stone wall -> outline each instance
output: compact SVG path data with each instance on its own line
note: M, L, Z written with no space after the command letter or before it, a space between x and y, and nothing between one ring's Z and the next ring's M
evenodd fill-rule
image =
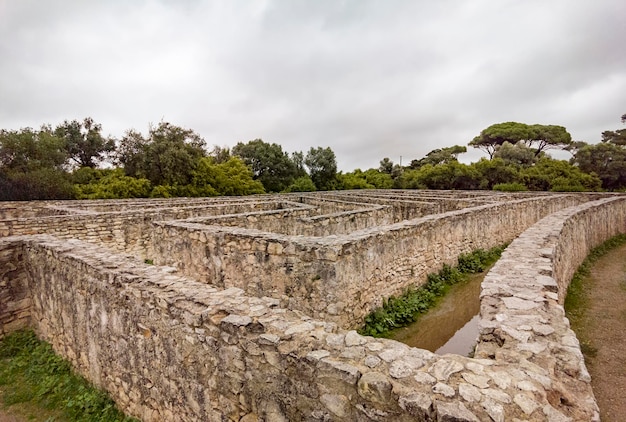
M9 333L18 329L25 328L30 325L30 318L31 298L27 275L24 264L22 251L19 241L10 241L0 240L0 339Z
M37 203L34 209L39 211L33 213L29 207L13 208L4 204L1 208L7 214L18 215L19 218L0 220L0 237L8 236L40 234L47 233L63 239L79 239L98 244L105 245L115 251L135 254L142 259L146 259L148 254L147 248L151 239L153 222L158 221L189 219L200 217L279 209L285 206L280 200L265 201L231 200L220 202L213 200L212 202L195 200L188 206L178 200L172 203L159 202L151 206L143 201L130 203L126 201L115 201L109 206L104 205L102 201L85 201L84 205L76 201L71 201L52 203ZM297 203L288 206L299 206Z
M254 296L234 287L220 288L180 275L181 271L171 267L147 265L132 255L119 254L97 244L43 235L19 236L0 239L1 297L0 335L29 324L81 373L111 394L123 410L146 421L343 421L488 421L522 420L535 421L600 420L578 342L567 321L561 305L571 274L591 247L616 234L626 232L626 196L613 196L554 212L531 227L514 240L483 282L481 297L481 333L475 359L454 355L441 356L392 341L362 336L293 309L282 308L278 299ZM446 241L452 233L478 236L474 242L490 242L487 221L495 220L512 232L523 228L512 221L525 209L528 220L583 199L576 195L552 195L547 198L524 199L480 207L357 233L350 243L338 238L300 238L299 243L288 237L235 227L212 227L195 223L157 224L163 231L187 227L186 248L212 232L221 248L246 236L260 257L282 256L274 248L286 241L283 251L289 256L292 244L302 247L300 257L329 263L328 270L349 271L339 262L359 251L358 240L384 245L397 236L405 236L397 248L411 246L406 230L434 242ZM357 252L338 248L337 244L354 246Z
M273 297L281 300L281 305L302 311L314 317L335 322L345 328L356 328L370 311L382 304L382 298L401 293L410 285L419 285L425 282L427 274L438 271L444 263L454 265L458 255L480 248L488 248L508 242L541 218L557 210L586 201L590 197L578 195L549 195L494 203L351 232L347 234L322 237L284 235L246 228L209 226L183 221L156 223L152 236L151 257L156 264L175 265L185 274L218 287L238 287L252 295Z

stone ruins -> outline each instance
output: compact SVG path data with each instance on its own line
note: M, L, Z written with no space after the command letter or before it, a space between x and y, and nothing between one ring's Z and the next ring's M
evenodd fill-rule
M0 203L0 336L30 326L90 381L109 392L122 410L145 421L531 421L599 421L599 414L577 338L570 328L562 307L570 278L591 248L626 230L626 195L589 193L524 193L370 190L238 197ZM390 340L364 337L355 332L369 312L382 304L382 299L424 282L428 273L437 271L445 264L454 265L459 254L512 242L482 283L480 335L474 357L438 355Z

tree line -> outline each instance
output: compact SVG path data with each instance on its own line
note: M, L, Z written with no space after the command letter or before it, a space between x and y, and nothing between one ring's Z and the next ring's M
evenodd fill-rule
M149 127L147 135L130 129L119 139L103 136L101 125L90 118L62 122L55 127L44 125L40 129L0 130L0 200L69 199L109 199L118 198L239 195L279 192L298 192L346 189L481 189L513 191L622 191L626 189L626 129L605 130L599 143L574 142L564 127L552 125L531 125L515 122L497 123L483 130L468 145L485 151L489 157L470 164L459 163L458 156L467 151L467 147L458 145L433 150L424 157L413 159L408 166L400 166L385 156L378 167L344 173L337 170L336 156L330 147L311 147L306 154L301 151L288 153L278 144L257 139L238 143L232 148L216 146L209 150L203 138L194 131L165 122ZM569 161L553 159L546 152L549 148L570 151L572 157ZM626 123L626 114L621 117L622 123Z

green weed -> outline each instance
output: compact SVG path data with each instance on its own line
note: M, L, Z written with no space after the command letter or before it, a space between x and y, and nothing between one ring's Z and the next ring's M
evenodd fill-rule
M392 329L406 326L412 323L423 313L434 306L439 298L445 294L450 286L466 279L469 274L481 272L497 261L506 245L491 248L487 251L481 249L459 256L457 267L446 265L437 273L428 274L426 283L418 288L410 287L399 297L392 296L383 300L383 306L370 313L364 320L364 326L357 331L361 334L377 337L382 337Z
M70 420L79 421L128 422L136 420L125 416L116 408L114 402L103 392L92 387L86 380L72 372L70 364L56 354L48 343L39 340L31 330L14 332L0 341L0 385L6 386L3 401L6 406L18 403L31 402L48 409L54 408L61 409Z

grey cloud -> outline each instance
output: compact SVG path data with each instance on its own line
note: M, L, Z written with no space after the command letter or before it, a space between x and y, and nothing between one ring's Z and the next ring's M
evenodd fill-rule
M376 167L384 156L407 163L436 148L467 143L487 125L508 120L566 125L575 139L597 140L602 130L616 128L625 109L622 93L626 87L626 56L621 54L626 6L621 0L600 0L595 2L487 1L315 1L184 1L98 2L60 1L43 2L25 1L0 3L0 93L0 128L15 128L90 116L102 123L105 131L120 137L125 129L147 130L148 124L163 119L198 131L210 144L229 145L256 138L281 144L288 152L331 145L343 170ZM475 150L466 156L478 159Z

